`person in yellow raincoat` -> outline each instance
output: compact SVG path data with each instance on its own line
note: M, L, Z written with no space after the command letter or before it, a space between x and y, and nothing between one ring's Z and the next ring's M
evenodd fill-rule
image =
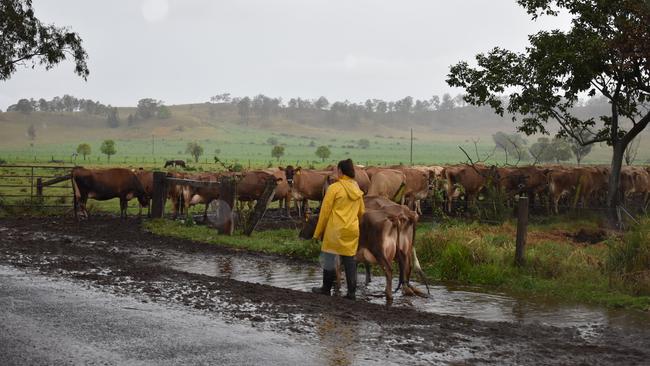
M318 240L322 240L321 253L321 260L323 268L323 286L312 288L312 292L330 295L333 284L336 278L336 255L340 257L346 273L347 291L346 298L354 300L355 296L357 275L356 263L354 257L358 248L360 228L360 220L365 210L363 194L354 178L355 176L354 165L351 159L339 161L337 168L337 181L329 186L322 203L317 225L313 237Z

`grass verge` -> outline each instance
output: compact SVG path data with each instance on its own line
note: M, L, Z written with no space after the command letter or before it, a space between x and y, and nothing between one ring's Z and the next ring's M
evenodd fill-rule
M469 285L479 285L489 289L526 296L650 311L650 293L647 276L650 262L649 220L622 236L611 236L597 244L582 244L573 240L571 235L580 230L593 230L598 228L598 224L590 220L574 221L570 224L560 219L548 223L531 226L526 253L526 265L521 268L514 265L514 236L516 228L512 221L499 225L488 225L456 221L438 226L433 230L425 224L418 227L416 244L419 259L425 271L431 279ZM256 232L250 238L242 235L219 236L210 228L163 220L149 220L144 223L144 228L156 234L186 239L234 248L283 255L316 262L319 252L319 244L298 239L296 231L286 229Z

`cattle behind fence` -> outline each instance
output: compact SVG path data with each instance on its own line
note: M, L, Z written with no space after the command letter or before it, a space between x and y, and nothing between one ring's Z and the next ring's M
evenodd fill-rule
M70 171L73 166L47 165L0 165L0 208L21 207L32 208L36 207L55 208L72 208L72 187L70 181Z

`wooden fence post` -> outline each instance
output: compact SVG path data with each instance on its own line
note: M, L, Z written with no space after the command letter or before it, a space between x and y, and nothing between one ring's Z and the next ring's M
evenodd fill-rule
M518 200L517 225L516 247L515 256L515 264L518 266L522 266L526 263L524 258L527 233L528 219L529 201L528 197L524 196L520 196Z
M167 189L166 184L166 172L155 171L153 174L153 187L151 214L151 218L162 218L164 214L164 205L165 205Z
M36 185L37 189L37 199L42 199L43 193L43 185L42 178L40 177L38 178L37 179Z

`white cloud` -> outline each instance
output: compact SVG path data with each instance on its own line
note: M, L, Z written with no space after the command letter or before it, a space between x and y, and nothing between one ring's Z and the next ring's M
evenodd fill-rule
M167 16L169 12L169 4L167 0L145 0L143 3L141 8L142 14L145 20L150 23L158 22L164 20Z

